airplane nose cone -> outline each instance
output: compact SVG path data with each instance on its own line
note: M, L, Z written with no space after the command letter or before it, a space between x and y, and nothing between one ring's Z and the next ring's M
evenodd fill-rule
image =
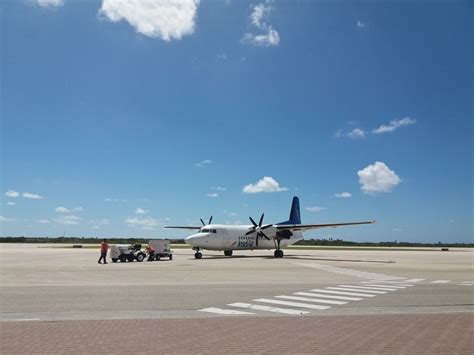
M188 245L194 246L194 243L196 239L197 238L193 235L194 236L190 236L186 238L185 239L185 243L190 244Z

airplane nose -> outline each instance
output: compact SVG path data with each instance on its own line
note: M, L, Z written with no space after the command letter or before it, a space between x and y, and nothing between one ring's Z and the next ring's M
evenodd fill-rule
M194 242L196 239L197 238L193 235L191 236L190 236L186 238L185 237L185 242L190 245L193 246L194 246Z

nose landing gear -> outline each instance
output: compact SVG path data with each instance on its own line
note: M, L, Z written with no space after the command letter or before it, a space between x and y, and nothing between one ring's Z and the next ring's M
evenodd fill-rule
M232 256L233 252L232 250L225 250L224 253L225 256L230 256L228 257Z
M197 259L201 259L202 257L202 253L198 251L194 254L194 257Z

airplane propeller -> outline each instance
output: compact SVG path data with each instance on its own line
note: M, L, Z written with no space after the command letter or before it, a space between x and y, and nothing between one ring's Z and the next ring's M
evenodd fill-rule
M256 246L258 246L258 241L260 236L262 236L268 240L270 240L270 238L262 231L268 228L273 226L273 224L269 224L262 227L263 220L264 216L263 212L262 214L258 225L250 216L249 218L253 225L252 229L245 234L249 235L257 231L256 236Z
M211 216L209 220L208 225L210 225L212 221L213 216ZM200 220L203 226L205 226L206 225L201 217Z

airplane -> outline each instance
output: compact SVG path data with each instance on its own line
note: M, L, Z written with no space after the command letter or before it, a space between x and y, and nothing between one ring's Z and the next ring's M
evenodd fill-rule
M195 230L199 231L185 238L185 242L191 246L196 252L194 255L196 259L201 259L202 255L201 250L213 250L224 251L224 256L232 256L234 250L275 249L274 254L274 258L282 258L284 255L282 248L295 243L303 239L303 231L329 227L337 227L353 225L373 224L375 221L352 222L321 224L301 224L299 197L294 196L292 203L289 220L275 224L263 224L264 214L262 214L258 224L249 216L252 225L234 225L212 224L212 216L207 224L201 219L202 226L164 226L164 228Z

